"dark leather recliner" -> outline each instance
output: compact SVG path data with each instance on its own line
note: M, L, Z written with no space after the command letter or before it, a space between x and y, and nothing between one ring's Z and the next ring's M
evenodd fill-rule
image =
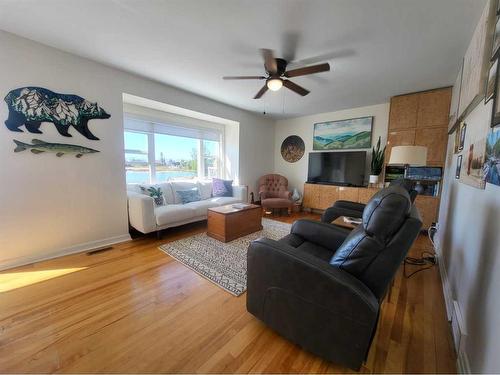
M306 220L298 220L293 225L290 234L278 241L262 238L252 242L248 248L247 310L284 337L305 349L325 359L357 370L365 360L376 329L381 302L397 270L418 234L422 224L418 211L411 203L408 192L400 186L393 186L379 191L364 208L362 225L351 231L330 224Z
M341 200L337 200L333 205L325 210L322 215L321 220L322 222L329 223L342 216L357 218L361 218L364 209L366 205L361 203L349 201ZM401 186L407 190L410 196L411 203L413 203L418 193L417 191L413 189L413 183L407 179L402 178L392 181L389 186Z

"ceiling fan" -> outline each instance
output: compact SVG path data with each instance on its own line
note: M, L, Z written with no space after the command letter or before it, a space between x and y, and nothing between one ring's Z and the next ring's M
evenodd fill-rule
M283 86L293 91L302 96L307 95L310 91L294 83L286 78L301 76L323 72L330 70L330 65L326 63L290 70L286 70L288 62L284 59L274 57L274 52L269 49L261 49L261 52L264 59L264 65L267 75L268 76L224 76L223 80L266 80L266 84L262 87L254 97L254 99L260 99L267 90L277 91Z

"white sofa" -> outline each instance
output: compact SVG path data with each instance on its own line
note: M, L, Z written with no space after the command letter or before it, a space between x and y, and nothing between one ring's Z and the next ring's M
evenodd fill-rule
M247 186L233 186L233 197L212 197L212 181L173 181L151 185L147 184L127 184L129 220L130 225L142 233L159 232L160 230L185 224L207 219L207 212L208 208L247 201ZM151 186L160 186L167 205L155 207L153 198L141 192L140 186L148 187ZM202 200L185 204L182 203L176 191L192 189L198 187Z

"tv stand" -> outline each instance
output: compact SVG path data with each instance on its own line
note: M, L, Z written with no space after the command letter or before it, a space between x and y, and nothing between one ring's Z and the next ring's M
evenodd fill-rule
M322 211L333 205L338 200L346 200L366 204L374 194L380 190L380 188L370 187L347 187L331 185L305 183L304 187L303 208L310 210ZM436 221L439 203L439 197L422 195L418 195L415 201L415 204L422 218L424 230L429 228L432 223Z
M334 202L338 200L344 200L362 203L367 203L374 194L380 190L379 188L365 187L342 186L327 184L305 182L304 188L303 207L307 209L316 210L324 210L333 205Z

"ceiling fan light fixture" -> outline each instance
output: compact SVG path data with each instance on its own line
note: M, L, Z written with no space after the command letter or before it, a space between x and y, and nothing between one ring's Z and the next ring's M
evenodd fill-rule
M283 82L282 79L278 78L272 78L267 80L266 84L269 90L273 91L277 91L283 86Z

